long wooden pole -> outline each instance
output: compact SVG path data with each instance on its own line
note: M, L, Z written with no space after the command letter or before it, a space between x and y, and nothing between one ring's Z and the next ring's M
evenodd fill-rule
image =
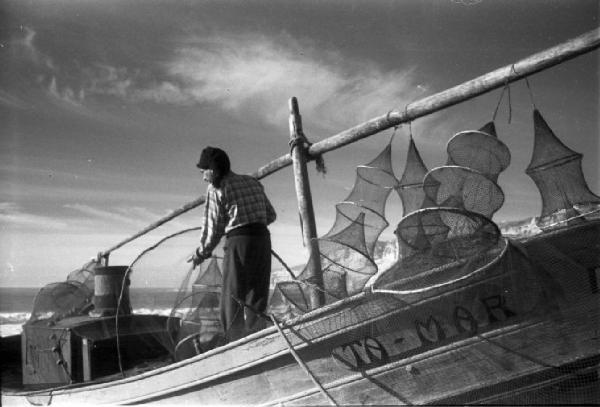
M302 229L304 246L308 248L310 266L307 268L308 274L306 277L315 285L308 286L309 302L312 310L324 305L324 295L322 290L323 284L321 269L319 245L318 246L316 225L311 191L307 168L307 150L308 146L306 138L303 133L301 117L299 111L298 103L296 98L292 97L289 101L290 114L289 123L291 154L293 166L294 180Z
M587 33L568 41L486 74L410 104L400 111L393 110L384 115L375 118L312 145L309 151L310 156L314 157L329 151L334 150L397 125L411 121L473 98L511 83L596 49L600 46L600 27Z
M553 47L532 55L521 60L446 90L409 104L403 111L394 110L313 144L308 150L309 159L360 140L392 127L408 122L470 99L554 66L565 61L590 52L600 47L600 30L598 28ZM118 248L187 211L204 203L204 196L192 201L139 232L103 252L98 256L107 256L112 251ZM291 154L286 154L268 163L251 174L260 180L292 164Z
M111 252L119 248L154 229L155 229L180 215L203 204L206 199L204 195L195 200L187 203L178 209L172 211L166 216L153 223L131 236L125 239L108 249L98 254L98 261L103 258L107 259L107 258Z

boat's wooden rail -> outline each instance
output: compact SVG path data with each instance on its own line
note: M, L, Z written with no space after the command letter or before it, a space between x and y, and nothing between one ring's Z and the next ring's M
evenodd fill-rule
M591 286L587 275L558 267L548 271L556 284L549 284L548 275L535 267L527 268L516 267L521 251L516 251L505 259L509 266L493 265L465 283L423 294L398 296L365 292L305 314L293 323L280 325L285 337L274 326L183 361L115 381L73 385L47 390L2 394L5 404L20 400L34 403L79 404L83 402L129 404L165 401L169 403L271 405L324 405L329 399L339 405L442 404L459 404L501 401L518 391L527 392L565 380L576 379L583 384L583 375L598 365L598 339L594 332L600 317L597 305L597 287ZM577 237L589 243L585 249L598 246L590 237L597 236L600 221L590 224L558 230L549 235L532 239L522 244L528 252L541 245L549 248L566 245L564 255L583 261L585 268L598 266L598 257L581 257L581 250L575 250ZM563 297L555 294L558 287L567 287L574 292ZM290 355L294 351L303 362L298 364ZM537 256L547 256L546 252L538 250Z
M409 104L402 110L393 110L308 146L305 152L306 160L312 160L321 155L340 148L393 127L412 121L502 87L581 55L588 53L600 47L600 27L584 34L478 77L448 89ZM181 206L160 219L98 254L98 259L107 263L110 253L179 216L205 203L205 196L200 197ZM261 179L293 164L292 152L268 162L251 175Z

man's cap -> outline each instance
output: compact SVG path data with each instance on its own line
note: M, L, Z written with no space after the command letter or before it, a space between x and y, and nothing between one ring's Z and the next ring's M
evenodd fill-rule
M201 169L208 169L215 170L219 172L224 175L230 171L230 161L228 156L225 151L215 147L207 147L202 150L197 166L197 167Z

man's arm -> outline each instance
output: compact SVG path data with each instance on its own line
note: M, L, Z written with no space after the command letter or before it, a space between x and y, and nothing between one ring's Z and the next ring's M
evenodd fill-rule
M215 189L209 187L207 193L207 200L205 205L204 220L204 226L201 234L200 245L196 251L196 256L203 260L210 257L212 252L219 242L225 231L226 221L223 207L218 198Z

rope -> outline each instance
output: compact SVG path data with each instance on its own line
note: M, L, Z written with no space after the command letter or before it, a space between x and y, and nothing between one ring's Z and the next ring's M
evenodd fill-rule
M536 109L537 109L534 99L532 90L529 82L527 76L524 77L524 78L528 91L531 103L535 110ZM515 67L514 63L511 67L512 71L516 74L514 75L519 75L515 68Z
M310 378L320 391L329 401L333 406L338 406L334 399L329 395L323 386L309 369L305 362L300 357L294 348L293 345L285 335L277 319L271 314L268 315L258 310L233 295L231 297L243 307L246 307L258 316L262 318L271 320L279 333L284 340L290 352L299 365Z
M115 330L117 351L119 370L123 377L125 377L125 375L122 364L122 358L120 349L119 320L119 312L124 293L126 283L133 266L139 259L147 253L155 249L165 241L173 237L192 231L201 229L201 227L194 227L177 232L163 238L153 245L144 250L131 262L126 271L123 278L119 297L117 303L117 311L115 317ZM193 264L191 269L188 273L188 278L194 268ZM167 321L167 330L168 328L168 320Z
M393 141L399 127L399 125L395 125L397 126L394 126L392 134L390 138L390 140L388 144L392 144Z
M492 121L495 121L505 90L507 91L508 99L508 107L509 111L508 122L510 125L512 118L512 112L511 91L509 82L510 78L510 73L505 80L505 84L500 95L498 102L493 114ZM527 77L524 77L525 82L527 87L530 99L532 105L536 110L536 107L531 87ZM512 64L510 70L515 76L519 76L519 74L516 70L514 64Z
M293 345L285 335L278 322L276 318L272 315L270 315L270 318L276 328L278 332L284 340L290 352L303 371L307 374L323 395L327 398L331 405L338 406L338 405L310 370L304 361L300 357L294 348Z
M301 145L304 147L305 151L308 151L313 144L313 143L309 142L303 132L298 132L296 137L289 141L290 151L290 155L293 149ZM324 161L323 154L320 154L314 157L317 172L326 175L327 169ZM311 157L306 153L307 158Z
M508 121L509 125L511 122L512 116L512 112L511 93L511 89L509 84L507 88L508 102Z
M297 279L291 269L277 253L273 250L271 250L271 254L282 264L285 269L290 275L292 278L292 279L296 280Z
M412 140L413 137L412 128L412 120L409 120L408 123L409 132L409 136ZM404 111L405 117L408 117L408 105L409 104L405 105L405 113Z
M505 92L508 88L509 106L509 124L510 122L511 111L510 104L510 91L509 78L507 77L505 81L505 83L504 87L503 87L498 101L492 117L492 122L494 122L496 118L501 103Z

